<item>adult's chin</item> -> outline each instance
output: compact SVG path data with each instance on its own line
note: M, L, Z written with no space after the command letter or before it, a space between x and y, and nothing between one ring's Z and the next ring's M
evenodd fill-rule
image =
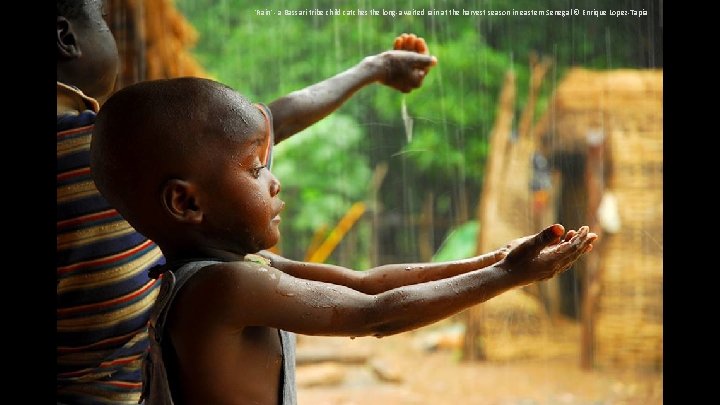
M117 75L115 75L112 80L107 80L106 85L96 91L97 95L93 97L98 101L98 103L102 106L107 99L116 91Z

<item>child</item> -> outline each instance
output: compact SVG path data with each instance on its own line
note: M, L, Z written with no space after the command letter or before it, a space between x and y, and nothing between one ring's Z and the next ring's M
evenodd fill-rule
M151 349L145 360L143 394L147 404L295 404L293 333L335 336L387 336L432 323L513 288L552 277L571 266L583 253L590 251L597 236L583 227L564 236L562 225L552 225L536 235L520 239L504 250L455 262L386 265L361 273L337 266L298 262L257 253L278 243L280 215L285 203L279 198L280 184L259 158L271 130L258 108L240 94L217 82L193 77L138 83L115 93L99 112L91 148L91 168L98 188L136 229L158 243L169 263L161 267L162 287L150 320Z
M103 0L57 0L57 45L57 270L57 400L69 403L137 403L141 389L140 360L148 345L146 326L151 308L159 289L159 283L147 277L147 269L163 261L161 251L152 241L135 231L97 191L92 181L89 168L89 146L98 105L112 93L119 68L119 61L116 43L104 19ZM409 91L420 86L425 75L436 60L428 54L423 38L404 36L395 40L395 48L411 52L391 51L367 57L359 64L331 78L262 106L270 124L275 126L275 143L287 138L329 114L363 86L378 82L401 91ZM263 158L269 161L273 139L269 139Z
M58 403L88 404L93 403L137 403L141 390L141 363L148 346L147 324L153 303L159 291L160 283L147 277L147 269L162 261L161 251L152 241L135 231L99 193L93 184L89 169L90 157L89 146L99 101L111 95L119 67L119 59L115 41L102 16L103 1L57 0L57 204L56 208L57 222L56 272L57 276L57 378L56 395Z

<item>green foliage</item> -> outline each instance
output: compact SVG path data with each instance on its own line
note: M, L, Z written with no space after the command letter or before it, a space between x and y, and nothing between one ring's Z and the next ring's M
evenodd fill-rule
M479 229L478 222L473 220L466 222L450 232L448 236L443 242L437 252L432 259L433 262L439 262L457 260L470 257L475 255L477 236Z
M309 128L300 136L292 137L276 146L272 171L281 181L282 197L287 203L283 216L282 229L284 245L288 235L305 235L304 241L317 230L324 226L332 229L354 202L366 200L371 173L366 157L357 149L362 136L359 125L353 118L342 114L333 114ZM303 246L297 247L290 245L289 249L300 250L307 247L307 243Z

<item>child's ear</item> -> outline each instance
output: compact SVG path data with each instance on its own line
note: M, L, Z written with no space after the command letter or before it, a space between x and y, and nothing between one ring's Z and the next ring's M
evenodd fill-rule
M77 43L76 35L73 29L72 24L69 20L61 16L57 16L57 37L58 59L73 59L81 57L81 51Z
M196 200L196 187L190 182L178 179L170 179L164 185L162 191L162 201L166 212L177 220L181 222L196 224L201 222L203 217L203 213Z

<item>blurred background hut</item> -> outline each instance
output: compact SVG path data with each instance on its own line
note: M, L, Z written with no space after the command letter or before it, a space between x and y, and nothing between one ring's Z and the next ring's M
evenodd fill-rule
M558 87L547 114L553 117L543 135L547 152L554 168L559 174L559 197L555 207L558 220L572 225L586 223L602 235L595 254L588 256L581 282L582 362L585 366L662 370L663 268L663 70L623 70L595 71L577 68L571 70ZM564 169L569 162L580 163L585 167L584 171Z
M478 213L481 228L478 236L478 251L486 251L516 236L530 233L541 225L558 221L571 229L587 224L601 236L593 253L575 265L575 271L525 289L512 291L468 311L465 350L466 357L502 360L556 354L554 350L543 350L539 342L549 349L562 331L552 332L549 328L568 327L567 319L579 321L579 357L583 368L608 368L662 371L663 269L663 130L662 123L663 101L662 70L615 70L595 71L574 67L569 70L555 90L545 114L533 129L511 132L512 79L508 80L499 106L495 129L491 137L491 149L486 181Z

